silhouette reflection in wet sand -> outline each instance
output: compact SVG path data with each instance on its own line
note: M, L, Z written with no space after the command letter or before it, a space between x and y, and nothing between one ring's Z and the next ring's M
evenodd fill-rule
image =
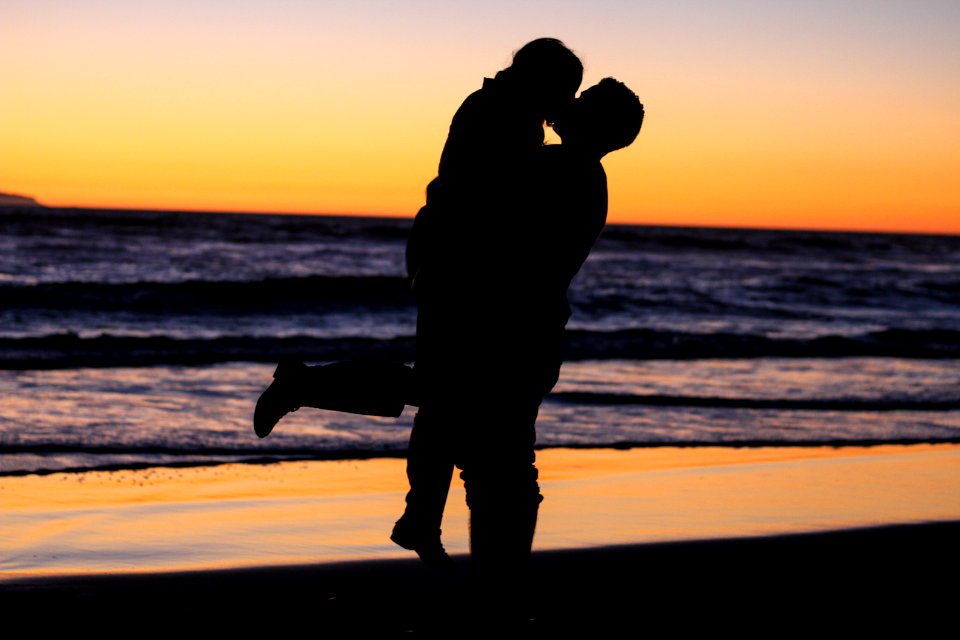
M557 39L539 39L517 51L512 64L468 97L455 115L441 159L438 177L427 187L427 202L415 219L407 250L408 273L418 308L416 365L411 369L398 362L352 361L309 367L297 362L281 362L253 417L257 434L265 438L283 415L302 406L372 415L398 416L405 405L419 406L408 450L406 508L390 537L434 568L453 565L441 543L441 520L454 467L460 468L470 511L471 567L477 594L477 612L507 614L520 605L541 496L534 462L535 422L542 398L556 383L562 358L564 328L571 312L565 294L606 222L607 182L600 160L608 153L631 144L640 130L645 112L635 93L610 77L573 99L583 74L579 59ZM543 122L552 123L563 145L543 147Z

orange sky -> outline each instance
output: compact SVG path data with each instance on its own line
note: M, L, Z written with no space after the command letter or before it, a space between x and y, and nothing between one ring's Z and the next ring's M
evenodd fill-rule
M612 221L638 223L918 231L960 233L960 11L960 4L945 1L733 2L581 2L456 4L431 0L405 3L214 0L152 2L25 0L5 3L0 39L0 191L31 195L48 205L411 215L422 205L424 186L434 174L450 117L464 97L509 61L510 52L534 36L551 35L564 39L586 62L585 87L610 74L630 85L646 104L647 120L636 144L607 158Z

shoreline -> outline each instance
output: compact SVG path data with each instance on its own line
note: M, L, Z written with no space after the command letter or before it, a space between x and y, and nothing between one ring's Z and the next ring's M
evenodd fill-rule
M199 454L211 454L233 456L223 460L118 463L88 466L52 468L0 470L0 478L42 477L58 474L77 474L107 472L213 468L225 465L267 465L309 462L350 462L391 459L405 460L406 449L304 451L302 455L281 449L279 453L268 449L256 456L227 449L199 449ZM585 451L626 451L660 449L816 449L820 448L843 449L866 449L893 446L899 447L951 445L960 445L960 436L937 438L859 439L829 439L796 441L746 440L719 442L703 440L695 441L626 441L601 444L539 444L534 447L536 453L554 450ZM91 448L82 450L75 447L59 447L46 445L17 447L0 445L0 457L27 456L43 456L61 454L84 453L123 455L122 451L112 448ZM180 450L162 451L143 453L142 448L129 451L129 455L184 455Z

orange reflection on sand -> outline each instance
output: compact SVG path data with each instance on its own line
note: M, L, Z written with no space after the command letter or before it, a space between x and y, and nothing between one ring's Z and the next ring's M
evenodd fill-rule
M292 463L9 477L0 480L0 577L52 574L182 570L411 556L387 540L393 523L402 511L405 488L404 460L384 460ZM776 534L924 521L960 520L960 449L958 445L817 448L657 448L628 450L548 450L537 453L545 499L541 508L535 548L542 549ZM468 550L467 514L459 481L454 483L443 526L445 545L456 554Z
M393 521L402 510L405 479L402 460L383 460L265 465L231 465L190 469L159 469L7 478L0 481L4 537L0 545L0 570L18 573L78 573L105 571L165 570L300 562L403 553L386 539Z
M544 547L596 545L595 531L604 530L607 544L772 534L960 518L960 448L950 445L909 446L734 449L730 448L646 449L627 451L550 451L541 456L542 477L547 499L542 507L538 543Z
M52 506L69 511L74 511L140 503L155 505L218 501L247 503L258 500L335 498L370 493L404 491L403 460L377 459L361 461L338 461L319 463L299 462L271 465L230 465L182 469L160 468L144 470L56 474L2 479L0 488L16 490L3 492L4 508L25 512L48 509Z

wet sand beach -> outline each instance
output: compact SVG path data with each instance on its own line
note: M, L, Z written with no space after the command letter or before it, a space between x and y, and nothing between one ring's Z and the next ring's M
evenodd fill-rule
M954 541L960 528L960 445L884 446L873 447L659 448L626 450L546 450L539 453L545 496L535 546L531 631L546 633L578 626L589 628L634 622L664 630L762 627L750 613L760 603L768 616L785 616L801 627L828 618L869 627L884 619L906 620L918 606L925 621L946 613L937 605L949 595L937 576L950 577L959 563ZM423 634L466 621L464 576L432 576L385 538L403 502L403 460L288 463L10 477L0 479L2 566L0 596L15 617L52 609L83 618L154 616L164 610L163 625L190 614L215 627L278 624L290 629L307 619L323 620L328 633ZM466 572L468 537L462 490L454 491L444 528L446 545Z

